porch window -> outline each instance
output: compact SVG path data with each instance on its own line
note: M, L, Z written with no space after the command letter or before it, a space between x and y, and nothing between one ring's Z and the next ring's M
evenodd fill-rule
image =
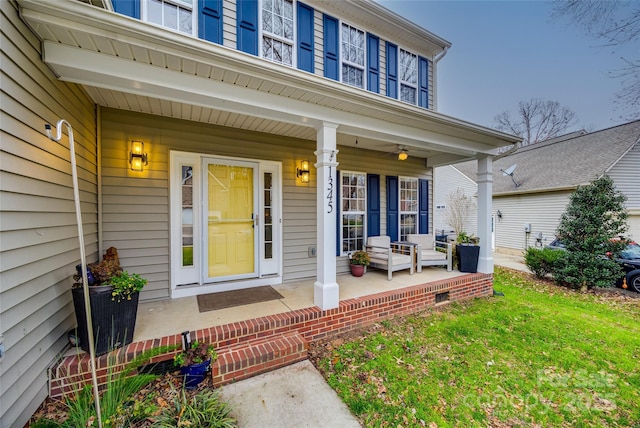
M155 24L190 35L194 35L194 17L193 4L194 0L149 0L142 2L142 12L143 20Z
M294 15L293 0L262 0L262 57L277 63L289 66L293 66L294 26Z
M406 178L400 177L400 241L406 241L407 235L418 233L418 179L416 178Z
M341 40L342 76L343 82L356 87L364 88L365 60L365 32L345 23L342 23Z
M345 253L362 249L365 241L366 192L366 174L359 172L341 172L341 180L342 212L341 216L342 246L342 252Z
M399 57L400 61L400 100L412 104L417 104L418 69L418 56L403 49L400 49L400 53Z

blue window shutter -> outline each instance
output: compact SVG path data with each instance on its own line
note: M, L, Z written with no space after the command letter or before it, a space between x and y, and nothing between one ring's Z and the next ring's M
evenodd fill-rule
M258 55L258 4L257 0L242 0L237 2L237 49L244 52L255 55Z
M198 0L198 24L199 38L215 43L222 44L223 34L223 23L222 0Z
M337 203L335 205L337 221L336 224L336 256L341 256L341 251L342 243L340 237L341 236L340 231L342 226L341 221L340 209L342 202L340 198L341 183L340 182L340 174L338 170L336 170L336 180L337 186L335 186L335 190L336 198Z
M392 98L398 98L398 55L397 46L387 41L386 46L386 71L387 75L386 88L387 93L386 95Z
M367 236L380 236L380 231L380 176L377 174L367 174Z
M141 19L140 6L140 0L112 0L112 2L115 12L132 17L132 18Z
M428 72L428 60L422 57L419 57L418 64L418 80L419 82L418 105L425 108L428 108L428 79L429 81Z
M391 237L391 241L398 241L399 223L399 206L398 183L398 176L387 176L386 179L387 201L387 235Z
M313 73L314 71L314 9L298 1L297 6L297 33L298 40L297 55L298 67L299 69Z
M367 32L367 89L378 94L380 90L379 77L379 38Z
M420 179L418 188L419 192L418 199L419 197L419 217L418 221L419 225L419 234L428 234L429 226L429 210L428 187L428 180Z
M339 80L339 23L337 19L325 14L323 17L324 37L324 76L335 80Z

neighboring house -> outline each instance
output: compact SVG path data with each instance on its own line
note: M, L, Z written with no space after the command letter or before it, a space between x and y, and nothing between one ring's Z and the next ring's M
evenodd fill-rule
M464 195L473 201L474 208L471 214L465 223L464 230L469 234L477 235L477 211L476 207L477 201L477 185L474 177L473 179L462 174L455 168L451 166L433 168L434 183L438 183L434 186L434 229L437 234L442 234L451 235L454 231L452 227L446 221L446 212L450 208L451 195L461 189Z
M140 299L167 299L217 291L313 279L315 303L323 310L338 306L337 274L348 271L347 253L361 247L367 236L386 234L397 240L412 232L433 233L433 167L476 158L485 172L500 148L519 142L518 138L436 113L437 65L451 44L372 1L214 0L198 1L74 0L13 0L0 2L2 17L1 225L0 324L5 352L0 361L0 426L22 426L47 394L47 369L67 344L67 333L75 324L70 289L79 254L67 131L60 142L48 140L43 127L65 118L74 131L88 262L97 260L107 247L116 246L122 266L149 279ZM492 208L487 182L478 190L479 218L488 219ZM493 273L491 252L481 252L479 272ZM489 237L489 221L480 221L479 236ZM146 159L134 157L142 142ZM407 150L408 160L398 161L399 151Z
M640 120L626 124L590 133L579 131L560 137L520 148L514 153L495 160L493 164L493 198L494 248L498 251L519 254L525 249L532 246L542 247L553 240L562 214L565 210L571 194L578 186L587 184L605 174L612 178L616 186L627 198L626 206L629 213L629 237L640 240ZM435 168L435 180L434 199L438 205L442 189L447 190L460 186L470 193L468 182L475 179L477 168L475 161ZM508 172L516 164L513 176L505 175L502 171ZM435 220L434 228L446 227ZM441 178L446 176L449 182L445 184Z

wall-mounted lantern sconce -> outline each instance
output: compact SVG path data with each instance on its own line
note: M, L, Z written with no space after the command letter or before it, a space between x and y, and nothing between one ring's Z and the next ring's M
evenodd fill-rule
M129 161L132 171L143 171L144 166L148 165L148 158L147 153L144 152L144 143L140 141L131 141L131 149L129 155Z
M403 161L408 159L408 154L406 150L404 149L402 149L398 154L398 160Z
M303 160L302 159L300 168L296 168L296 177L300 179L301 183L309 183L310 179L310 174L309 161L307 160Z
M502 214L500 210L499 209L496 213L498 219L501 220L502 218Z

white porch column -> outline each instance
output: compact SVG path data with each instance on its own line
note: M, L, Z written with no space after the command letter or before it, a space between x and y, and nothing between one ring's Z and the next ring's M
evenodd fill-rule
M336 169L338 165L337 158L336 142L337 124L329 123L322 123L317 129L317 150L314 154L317 158L316 168L317 176L317 280L314 285L314 304L324 310L335 308L339 306L339 287L336 281L336 213L338 201L337 196L337 190Z
M491 243L491 222L492 208L493 158L492 156L486 156L478 159L477 185L478 207L478 235L480 239L480 252L478 264L478 272L487 273L493 273L494 266L493 261Z

